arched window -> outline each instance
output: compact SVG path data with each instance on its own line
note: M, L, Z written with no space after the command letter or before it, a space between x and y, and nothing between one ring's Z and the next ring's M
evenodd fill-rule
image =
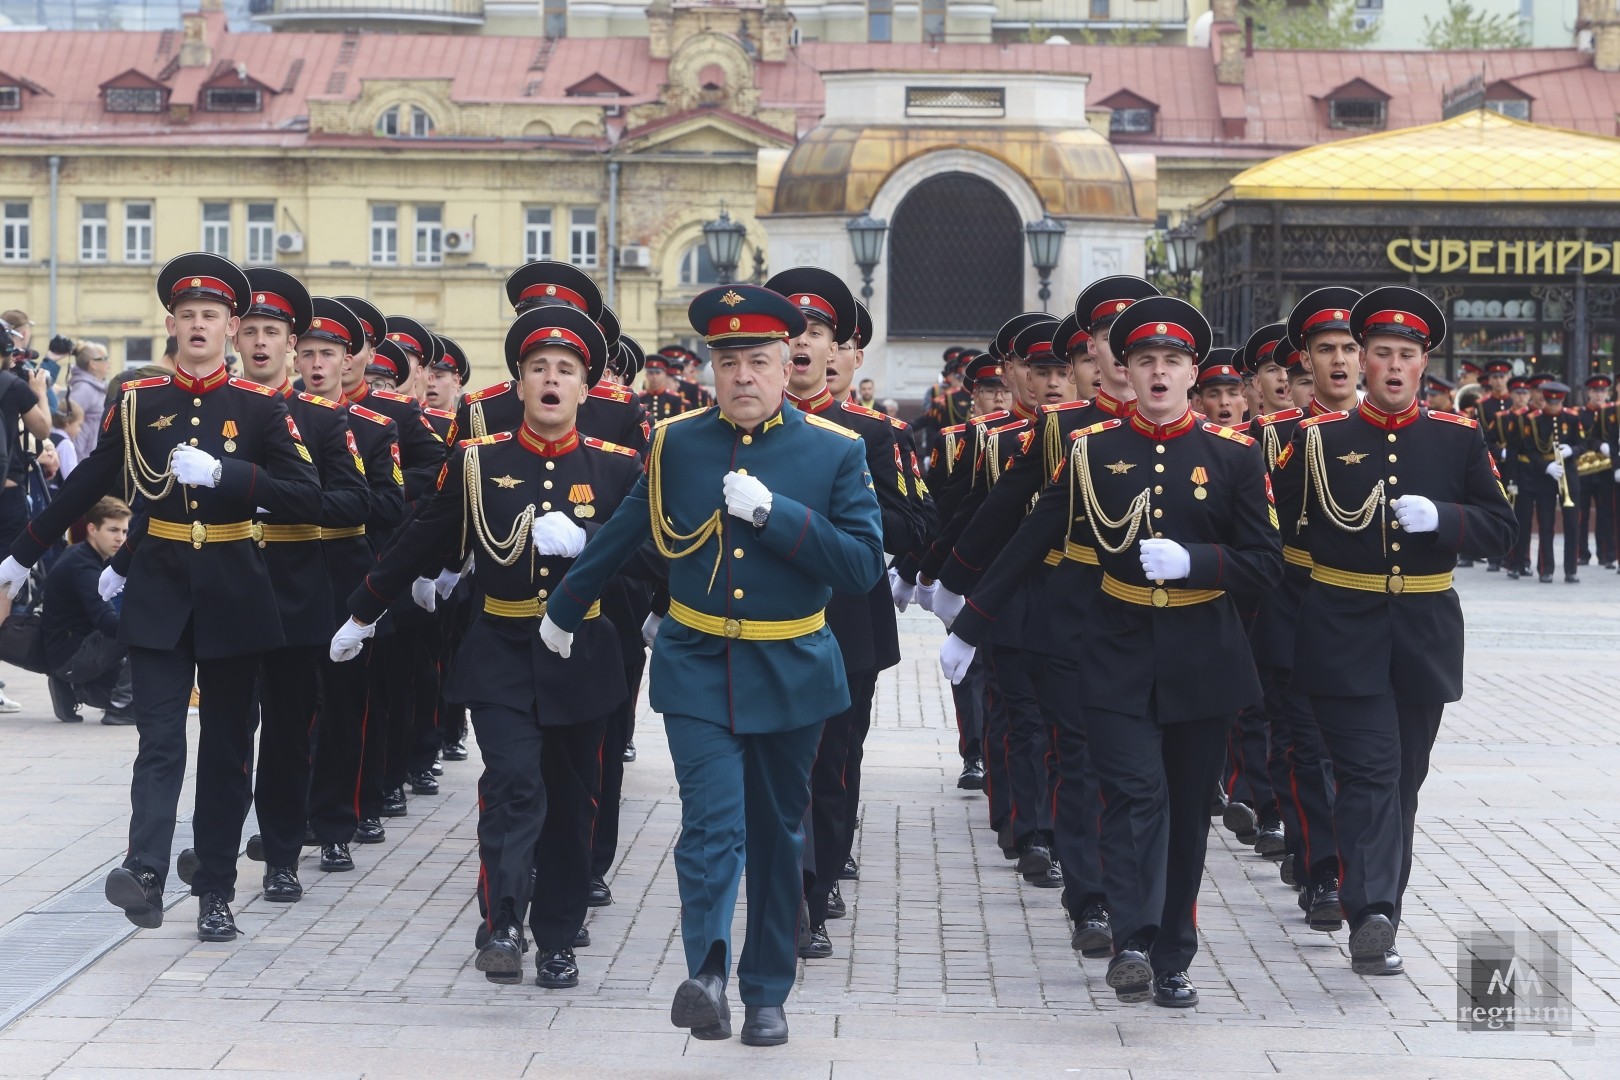
M889 334L893 337L962 338L986 341L1007 318L1023 309L1024 266L1022 224L1017 210L995 184L969 173L944 173L922 181L905 196L892 216L889 238Z
M407 108L396 104L379 114L375 129L377 135L387 137L408 137L424 138L436 134L436 124L431 114L421 107L412 105Z
M687 249L680 262L679 280L681 285L710 285L719 283L717 274L710 258L704 241L699 240Z
M435 133L436 125L431 115L425 110L417 106L412 106L410 110L410 135L414 137L426 137L431 136Z
M400 135L400 107L396 105L389 108L379 115L376 125L376 134L380 136L393 137Z

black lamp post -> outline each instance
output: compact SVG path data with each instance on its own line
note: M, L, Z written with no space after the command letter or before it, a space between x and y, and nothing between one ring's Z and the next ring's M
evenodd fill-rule
M1044 312L1047 307L1051 295L1050 282L1051 274L1058 264L1066 227L1063 223L1044 215L1041 220L1026 224L1024 231L1027 239L1031 260L1040 279L1039 298Z
M746 228L742 223L731 221L722 203L719 218L704 223L703 232L706 249L720 284L727 284L733 281L740 257L742 245L746 234Z
M854 258L863 278L862 299L869 304L873 294L872 280L874 272L882 256L888 225L886 221L872 217L868 212L846 222L846 228L850 237Z
M1164 246L1167 268L1183 297L1191 301L1192 278L1199 268L1202 255L1199 230L1189 222L1185 221L1165 234Z

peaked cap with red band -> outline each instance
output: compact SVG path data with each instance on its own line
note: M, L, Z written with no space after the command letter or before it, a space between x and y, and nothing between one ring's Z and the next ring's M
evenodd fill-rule
M1287 322L1287 336L1292 350L1307 351L1306 337L1313 333L1330 330L1350 331L1349 314L1361 295L1357 290L1340 286L1331 286L1315 290L1299 300L1290 312Z
M252 287L242 269L225 257L203 252L193 252L174 257L161 269L157 282L157 293L165 309L172 311L176 304L185 299L202 299L225 303L238 318L247 314L251 300Z
M1226 385L1241 385L1243 378L1243 371L1240 350L1230 347L1217 347L1209 350L1209 354L1200 365L1196 386L1201 389L1209 386Z
M370 376L376 375L391 379L397 386L409 377L411 362L404 348L394 340L385 338L376 345L365 369L365 375Z
M442 357L442 346L436 337L425 326L415 319L407 316L387 316L385 320L385 337L419 358L416 362L425 367L435 363Z
M985 351L999 360L1014 359L1014 342L1018 335L1031 325L1055 320L1054 316L1044 311L1027 311L1015 316L1003 323Z
M1071 357L1077 352L1084 351L1091 337L1077 313L1071 312L1062 319L1054 333L1053 345L1054 351L1065 357Z
M688 317L693 328L704 337L711 349L753 348L773 341L787 341L804 333L807 321L799 306L781 293L765 287L743 284L714 286L695 297L689 306Z
M854 297L846 284L836 275L820 267L800 266L777 273L765 282L765 287L782 295L796 305L805 318L821 321L832 329L835 342L841 344L851 339L858 330L858 314Z
M1114 275L1094 282L1082 291L1076 301L1076 314L1080 327L1096 337L1133 302L1160 295L1159 290L1145 279L1131 275Z
M359 352L363 348L365 336L360 317L346 304L335 298L318 296L311 298L311 317L307 326L298 334L301 338L326 340L337 344L348 354Z
M444 370L453 370L464 385L470 375L470 364L461 346L453 340L442 335L435 335L440 345L440 357L432 366Z
M301 335L307 327L312 315L310 295L303 284L286 271L271 267L254 267L244 271L252 290L249 309L245 317L260 316L276 319L289 323L293 336Z
M1056 318L1032 323L1015 335L1011 347L1012 354L1032 365L1062 366L1069 364L1067 354L1056 351L1056 332L1060 324Z
M1001 361L988 353L979 353L969 358L963 368L963 384L970 392L981 386L1006 386Z
M360 321L365 341L373 347L384 338L386 328L386 320L381 311L362 297L343 295L334 298L350 310ZM355 351L360 351L364 344L357 341Z
M1350 329L1357 341L1364 344L1370 336L1397 336L1415 342L1426 351L1437 349L1445 342L1447 331L1445 316L1437 304L1425 294L1405 286L1385 286L1373 290L1361 297L1350 311Z
M550 306L570 306L585 312L593 321L600 321L602 310L601 294L593 279L580 268L569 263L552 260L541 260L521 265L506 279L505 288L509 301L519 314L532 308Z
M1287 342L1287 323L1279 321L1259 327L1249 337L1241 350L1239 364L1245 371L1256 374L1264 364L1273 363L1286 368L1289 355L1292 351Z
M857 326L853 341L856 348L864 348L870 344L873 338L874 330L874 323L870 311L862 301L856 299Z
M587 385L594 386L600 378L606 362L607 344L600 327L588 314L574 307L551 305L531 308L521 313L508 330L505 339L505 357L507 366L514 379L520 379L520 368L522 360L537 349L546 346L561 346L572 351L587 364Z
M1200 363L1208 353L1211 341L1211 328L1203 315L1189 303L1178 298L1160 295L1149 297L1133 303L1116 317L1109 329L1109 344L1114 357L1123 361L1131 352L1145 348L1162 347L1174 348L1188 353Z

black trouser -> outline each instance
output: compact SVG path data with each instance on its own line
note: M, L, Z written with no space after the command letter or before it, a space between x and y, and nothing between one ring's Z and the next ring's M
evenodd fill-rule
M870 677L849 681L854 716L845 773L846 807L843 833L834 870L834 876L853 855L856 828L859 821L859 811L864 743L870 731L877 672L872 672Z
M437 729L437 706L441 685L438 663L440 636L437 618L400 625L396 629L396 641L403 654L403 663L390 684L383 772L383 788L389 790L403 787L412 768L418 730ZM421 769L432 764L431 755Z
M1402 896L1410 876L1418 792L1428 772L1431 750L1438 733L1444 705L1400 705L1394 692L1354 698L1312 696L1311 703L1332 761L1337 788L1333 812L1337 842L1344 870L1340 888L1342 908L1353 925L1366 915L1380 912L1399 924Z
M1007 720L1005 745L1013 838L1020 848L1033 838L1050 845L1052 837L1052 815L1046 784L1047 719L1043 713L1039 688L1052 658L1025 650L993 645L990 658L991 675L1001 696Z
M1229 800L1249 806L1256 812L1262 824L1274 823L1279 820L1277 801L1267 765L1269 753L1267 716L1260 707L1241 710L1228 732L1227 759L1224 781Z
M1134 716L1089 707L1085 713L1087 738L1103 801L1100 837L1102 866L1116 952L1134 940L1147 946L1155 974L1187 970L1197 950L1196 903L1203 873L1209 826L1209 810L1231 717L1217 717L1162 724L1153 716Z
M623 755L632 735L641 679L646 663L646 651L625 657L626 684L630 688L625 702L606 719L603 738L596 815L592 838L591 878L604 880L614 861L617 850L624 769Z
M1008 742L1008 717L1004 699L1000 693L986 647L980 650L973 663L978 668L983 690L983 721L982 744L986 769L985 790L990 827L999 831L1008 824L1012 815L1012 785L1009 770Z
M1287 852L1293 856L1295 880L1307 889L1316 882L1339 877L1338 852L1333 840L1332 793L1328 776L1328 757L1307 696L1289 688L1290 670L1260 663L1257 667L1265 695L1264 708L1271 730L1269 770L1285 826Z
M1547 476L1542 476L1531 487L1538 522L1537 572L1542 575L1551 575L1556 571L1555 548L1555 527L1562 520L1564 538L1563 549L1564 572L1566 576L1575 576L1579 566L1578 552L1581 538L1578 529L1578 513L1575 505L1564 507L1557 482ZM1526 498L1525 493L1522 489L1519 497L1522 502ZM1569 485L1574 488L1577 484L1572 478Z
M362 818L380 818L385 792L392 786L389 782L390 748L396 738L405 738L411 727L414 680L410 656L413 647L409 630L395 622L394 632L375 649L368 670L368 713L359 784L359 813Z
M316 728L323 649L317 646L296 646L264 654L259 674L260 725L256 780L253 797L268 867L294 867L301 852L307 817L307 795L311 773L311 745Z
M814 855L807 862L811 870L806 875L806 896L812 926L826 921L827 900L843 862L843 848L850 803L846 786L846 769L863 687L869 704L876 672L859 672L848 675L851 703L844 711L828 718L822 728L815 758L810 771L809 843Z
M373 660L373 641L367 640L357 658L338 664L323 656L320 661L321 698L317 713L315 758L311 773L308 816L310 828L321 845L351 842L360 816L360 786L363 761L371 719L369 708L369 668Z
M440 607L427 634L418 643L419 655L415 656L415 716L405 763L405 775L400 778L401 783L409 776L430 770L437 759L443 741L442 730L446 715L442 695L442 688L451 655L448 650L447 626L452 619L444 607L449 601L439 600Z
M1513 462L1512 467L1517 473L1518 490L1514 505L1517 528L1517 536L1510 554L1510 570L1529 572L1529 554L1534 528L1534 521L1538 510L1536 492L1539 486L1539 474L1534 471L1536 467L1522 462ZM1543 511L1542 520L1550 522L1550 517Z
M1054 834L1053 851L1059 863L1064 881L1063 902L1066 910L1077 916L1091 903L1103 901L1105 894L1099 848L1098 821L1102 806L1097 777L1091 763L1079 693L1079 665L1073 660L1048 657L1041 698L1049 718L1048 744L1052 770L1049 780Z
M467 730L467 711L464 703L450 701L443 696L443 688L448 682L448 676L475 612L471 598L457 591L449 599L450 609L443 623L444 643L440 653L441 665L440 699L437 706L439 725L439 747L463 741Z
M958 736L958 751L964 763L985 755L982 744L985 722L985 690L983 665L976 655L964 677L959 683L951 685Z
M1615 498L1616 485L1610 473L1605 472L1582 478L1580 482L1579 511L1580 558L1584 562L1592 559L1595 546L1596 560L1602 566L1616 561ZM1589 535L1595 535L1595 545L1589 543Z
M237 859L250 791L249 778L254 682L260 658L257 654L206 660L196 659L192 625L188 623L172 651L131 647L130 658L139 739L131 783L131 814L128 851L123 866L133 870L149 869L166 879L187 755L186 728L189 699L194 683L199 691L200 719L193 827L199 867L192 884L193 896L215 891L233 900Z

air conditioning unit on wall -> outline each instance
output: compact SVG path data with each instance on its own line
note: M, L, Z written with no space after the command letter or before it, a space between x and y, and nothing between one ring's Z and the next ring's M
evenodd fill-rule
M469 254L474 248L474 232L470 230L447 230L443 235L442 241L443 249L446 254Z
M620 248L619 265L624 268L645 269L650 268L652 264L652 257L650 247L642 245L629 245Z
M286 255L303 253L304 247L304 235L300 232L278 232L275 238L275 250L278 255Z

